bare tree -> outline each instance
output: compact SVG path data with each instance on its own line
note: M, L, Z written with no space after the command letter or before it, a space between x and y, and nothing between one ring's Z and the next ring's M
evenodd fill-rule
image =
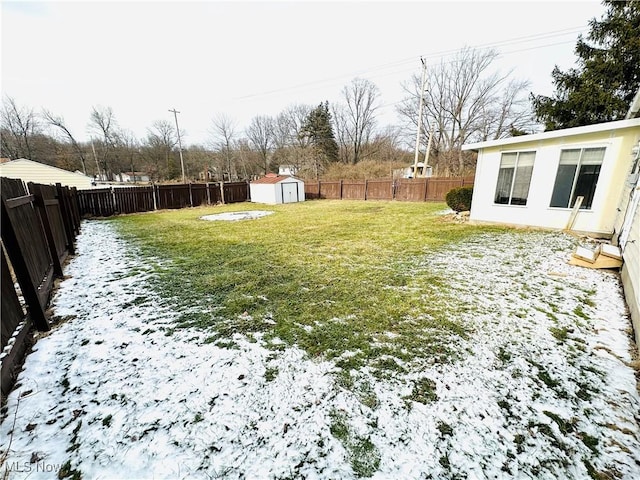
M117 161L118 126L111 107L92 107L88 129L92 138L92 144L97 143L99 151L99 162L106 179L111 179L113 175L113 163ZM94 134L98 137L96 141L93 140Z
M524 93L529 90L530 82L525 80L510 79L501 93L496 96L493 101L487 103L483 108L483 112L480 118L478 136L481 141L505 138L520 133L527 133L533 129L535 122L528 97Z
M37 116L33 110L28 108L20 108L12 97L4 96L0 120L0 128L2 131L1 140L2 154L14 159L19 158L24 158L33 159L34 154L31 143L32 139L38 132L39 126L37 120Z
M376 124L375 114L378 107L379 91L376 85L367 79L355 78L350 84L344 87L342 91L345 101L345 105L334 107L333 113L338 141L349 154L349 160L354 164L361 160L363 147L369 140Z
M153 166L152 179L157 180L164 176L169 169L170 161L172 152L177 143L177 138L175 128L172 123L167 120L157 120L153 122L151 127L147 129L147 136L145 142L147 155Z
M311 152L310 140L308 136L302 134L302 130L306 120L313 107L301 104L295 104L290 106L278 115L275 120L274 131L274 139L275 151L272 158L280 164L292 165L296 172L303 171L310 160Z
M65 138L70 143L73 150L77 154L80 159L83 171L86 176L87 172L86 163L86 158L83 150L67 127L63 117L54 115L53 113L45 109L42 114L43 117L48 124L60 130Z
M425 121L422 126L423 145L427 142L429 132L432 128L434 133L432 150L456 162L455 168L451 163L447 167L462 175L465 170L465 156L461 150L462 144L472 141L504 137L515 128L521 130L532 126L530 111L525 96L528 82L508 79L512 72L505 74L489 70L498 54L495 50L481 50L465 48L449 61L443 60L440 64L427 69L427 90L425 94L424 113ZM397 111L407 125L417 128L418 109L417 108L421 82L418 76L414 75L410 83L403 88L410 94L398 107Z
M231 182L233 176L236 180L238 178L237 169L233 161L234 153L233 145L235 138L235 131L236 127L235 123L231 118L224 114L218 114L212 121L212 128L211 132L214 139L214 147L221 155L223 166L222 170L223 178L225 169Z
M130 171L135 183L136 164L140 157L140 142L132 131L128 130L120 130L118 136L118 147L120 151L119 157L121 160L120 171L117 173L121 174L123 169ZM120 178L120 182L124 179Z
M274 121L272 117L266 116L255 116L246 131L246 134L250 143L253 147L260 155L264 172L265 174L269 172L270 161L270 156L274 143Z

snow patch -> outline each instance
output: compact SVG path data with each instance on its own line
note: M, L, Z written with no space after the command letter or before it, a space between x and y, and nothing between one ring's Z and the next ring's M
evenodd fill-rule
M255 210L253 211L230 212L210 215L206 215L199 218L202 220L211 221L230 221L249 220L256 219L275 213L272 211L263 211Z

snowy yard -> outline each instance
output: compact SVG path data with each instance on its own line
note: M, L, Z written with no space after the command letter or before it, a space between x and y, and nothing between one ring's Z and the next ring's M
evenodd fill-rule
M0 428L2 469L8 478L160 479L263 478L347 479L361 477L384 479L539 479L640 478L640 401L630 354L630 326L617 273L572 267L566 263L576 240L560 233L520 232L481 233L438 253L417 253L405 262L410 276L428 270L455 280L461 286L453 309L470 333L451 341L457 357L446 363L414 358L420 369L397 369L396 374L381 378L366 366L352 373L353 383L344 385L337 362L264 337L264 333L237 334L230 349L209 342L205 330L172 328L181 312L152 288L158 262L141 254L135 245L123 239L110 222L86 221L78 238L77 252L52 303L59 325L38 340L12 393Z

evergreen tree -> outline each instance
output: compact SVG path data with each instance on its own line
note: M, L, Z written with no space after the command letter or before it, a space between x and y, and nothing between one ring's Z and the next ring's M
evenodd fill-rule
M338 146L336 142L331 121L331 115L328 102L318 104L320 105L310 112L300 132L301 136L307 137L316 149L317 154L321 156L324 161L333 162L338 160Z
M591 19L590 30L586 40L580 35L575 50L578 66L563 73L556 65L552 73L555 94L551 97L540 95L531 95L534 110L538 121L544 122L545 130L551 130L592 124L620 119L624 117L640 85L640 0L625 1L603 0L606 11L601 20Z

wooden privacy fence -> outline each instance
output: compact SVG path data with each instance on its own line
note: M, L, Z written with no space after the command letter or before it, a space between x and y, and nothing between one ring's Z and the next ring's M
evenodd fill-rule
M309 199L339 199L362 200L387 200L410 201L444 201L447 192L454 188L465 186L473 186L474 177L428 177L430 178L404 179L349 180L327 181L305 181L305 197Z
M144 212L162 209L176 209L222 203L230 203L243 202L249 200L249 187L247 182L223 182L218 183L192 184L175 184L129 187L114 187L99 189L82 190L78 191L78 203L81 216L92 216L103 217L126 213Z
M2 242L1 263L2 286L1 369L1 387L3 396L8 394L14 379L16 367L25 352L30 331L33 326L42 331L50 330L49 321L45 313L55 278L63 275L62 266L69 253L74 253L74 242L81 226L75 188L29 183L27 187L21 180L1 177L1 238ZM19 295L15 286L12 271L19 286Z

